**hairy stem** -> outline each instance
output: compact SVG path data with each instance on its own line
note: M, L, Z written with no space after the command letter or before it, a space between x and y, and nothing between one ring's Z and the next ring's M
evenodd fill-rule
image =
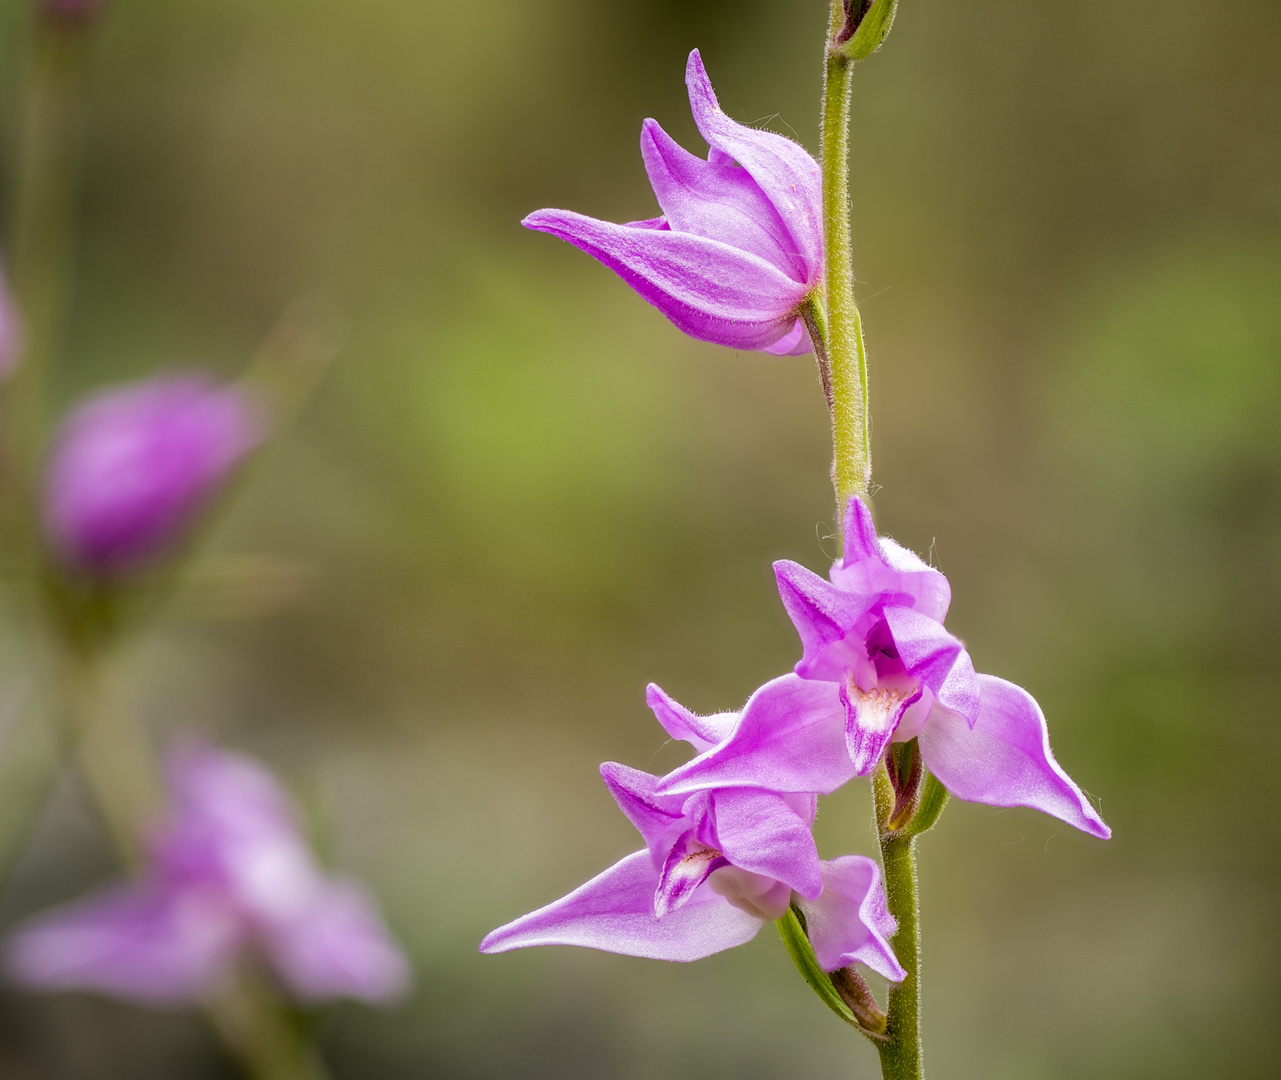
M867 405L867 367L860 315L854 299L849 190L849 134L851 79L854 62L829 47L825 59L821 133L822 189L827 327L826 344L830 376L834 450L832 474L837 500L837 522L843 521L845 508L850 497L868 498L871 468ZM841 0L832 0L830 42L844 26L844 9Z
M873 789L888 908L897 922L897 930L890 942L907 975L899 984L891 984L888 995L886 1041L877 1044L884 1080L923 1080L919 1003L921 964L919 933L919 905L914 834L889 829L895 801L894 792L884 763L873 776Z

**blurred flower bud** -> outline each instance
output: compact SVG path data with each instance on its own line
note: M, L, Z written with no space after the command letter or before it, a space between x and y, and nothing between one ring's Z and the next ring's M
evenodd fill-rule
M7 379L14 371L20 358L23 343L21 326L16 307L7 286L2 268L0 270L0 381Z
M254 403L235 387L218 387L199 374L162 376L97 394L80 405L65 419L52 450L45 481L44 525L47 538L61 561L102 577L126 571L162 554L180 539L240 461L261 440L263 423Z
M832 50L854 61L862 60L877 50L890 31L896 11L898 0L843 0L845 16L844 24L831 45Z
M45 18L55 22L70 23L85 21L95 17L106 4L106 0L34 0L38 13Z

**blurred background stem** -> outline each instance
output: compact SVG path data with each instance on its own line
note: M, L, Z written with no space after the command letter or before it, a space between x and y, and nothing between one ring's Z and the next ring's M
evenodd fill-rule
M250 1076L257 1080L328 1080L329 1075L314 1045L300 1030L297 1021L282 1005L280 1000L256 973L242 965L235 971L225 987L205 1003L206 1015L224 1043L236 1053Z
M110 644L97 635L79 636L69 624L62 632L62 677L72 734L78 748L78 762L121 859L136 873L144 867L146 839L164 810L164 788L160 767L148 738L122 700L118 690ZM327 1073L317 1050L275 991L245 962L233 967L220 987L204 1001L204 1011L215 1031L254 1080L327 1080Z
M71 733L76 745L78 763L120 856L131 869L137 870L143 863L145 837L163 810L163 789L158 765L146 736L121 702L114 682L115 676L105 647L100 642L69 641L70 635L63 635L61 675Z
M9 440L21 477L33 476L44 441L50 369L59 346L59 332L71 276L74 211L78 193L85 91L91 53L93 20L65 20L37 18L26 68L11 228L13 290L23 319L25 351L19 368L7 389Z

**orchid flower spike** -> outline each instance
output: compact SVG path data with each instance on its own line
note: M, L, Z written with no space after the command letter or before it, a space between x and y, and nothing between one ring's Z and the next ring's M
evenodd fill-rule
M878 864L859 855L820 861L811 832L817 801L815 795L781 794L754 788L705 789L677 796L659 794L660 777L607 762L600 771L612 795L647 844L563 898L493 931L480 944L480 952L495 953L539 945L566 944L655 959L690 962L754 939L765 922L780 918L794 901L805 914L816 958L829 972L860 961L892 981L905 976L888 942L897 927L888 912Z
M259 411L243 391L232 386L217 386L200 374L165 375L96 394L72 412L57 435L46 472L44 496L44 532L55 554L66 565L94 576L108 577L129 571L166 553L182 538L238 464L261 440L264 426Z
M789 560L774 564L781 597L803 643L803 655L794 672L764 685L750 698L730 736L668 776L661 790L672 795L716 785L762 786L785 792L831 792L855 776L868 775L879 764L889 743L918 739L922 762L955 797L1001 807L1023 806L1040 810L1098 838L1110 837L1110 829L1052 756L1044 714L1029 693L1004 679L976 673L963 644L942 627L952 593L945 576L890 539L877 536L868 508L855 497L846 512L844 558L833 566L829 582Z
M820 166L801 146L783 136L736 123L721 111L697 49L689 57L686 76L693 119L710 148L708 161L683 149L651 118L642 123L641 152L662 216L619 225L563 210L540 210L524 218L523 225L569 241L611 269L685 333L698 339L736 348L799 355L812 349L800 310L822 288L823 256Z
M250 950L266 958L292 996L307 1002L346 996L376 1003L400 995L410 983L409 966L384 925L372 896L353 879L322 873L302 840L292 804L273 776L253 759L191 744L168 755L167 776L172 803L171 816L152 846L149 862L140 880L107 888L80 901L33 919L8 939L5 959L11 975L20 983L36 989L86 989L150 1004L192 1004L216 988L236 956Z

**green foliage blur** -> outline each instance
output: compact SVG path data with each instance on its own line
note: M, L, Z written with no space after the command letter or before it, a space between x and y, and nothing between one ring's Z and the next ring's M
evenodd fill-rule
M372 883L419 970L415 997L385 1013L344 1005L319 1013L315 1028L338 1077L774 1078L878 1076L876 1055L813 1000L774 936L689 967L562 949L480 958L475 945L490 928L564 893L639 844L595 775L605 758L657 771L680 761L643 705L650 679L701 712L733 707L799 655L771 582L770 559L786 555L819 570L833 554L828 422L811 360L734 353L686 340L607 271L518 220L546 205L627 221L656 213L636 148L645 115L701 151L683 99L684 56L698 45L728 113L816 144L825 6L818 0L533 0L115 0L102 33L92 88L78 265L59 397L184 361L234 373L292 298L318 294L346 313L348 344L309 407L239 492L201 558L270 557L298 570L288 604L180 604L130 654L133 700L157 733L201 729L269 761L300 793L330 860ZM922 846L926 1054L932 1080L1279 1076L1281 724L1281 7L1273 0L1079 2L903 0L889 41L856 74L852 157L856 270L871 359L874 476L880 526L948 573L955 597L948 627L965 639L978 667L1026 685L1045 707L1058 760L1097 800L1116 837L1099 844L1032 812L953 803ZM229 1077L232 1067L196 1020L68 994L36 998L0 993L0 1077ZM73 777L43 807L0 898L4 926L113 873L108 847ZM871 851L869 794L859 783L822 803L821 852ZM0 12L0 133L11 148L26 9L12 0Z

